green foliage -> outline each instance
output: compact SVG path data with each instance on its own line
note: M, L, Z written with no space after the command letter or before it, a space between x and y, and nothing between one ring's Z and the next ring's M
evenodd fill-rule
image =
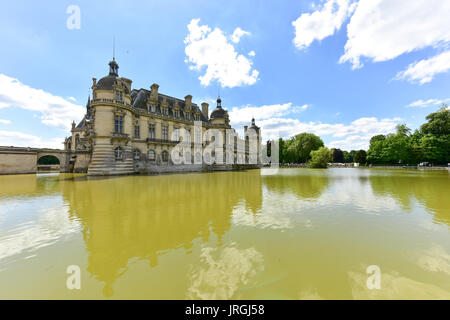
M439 111L430 114L425 118L429 121L422 125L420 131L416 130L411 135L411 131L405 124L397 126L397 134L379 135L372 137L367 155L368 162L375 164L416 164L424 161L434 163L442 164L450 162L450 111L445 104Z
M356 152L354 158L354 162L362 164L365 164L366 162L366 151L364 150L360 150Z
M285 163L306 163L310 157L311 151L318 149L324 145L323 141L317 136L313 134L309 133L301 133L292 138L288 140L284 140L280 139L279 150L280 148L280 162Z
M331 160L335 163L344 163L345 161L344 154L342 150L338 149L332 149L332 153L333 159Z
M351 153L347 151L343 151L344 158L344 162L347 163L351 163L353 162L353 158L352 154L349 154Z
M314 168L327 168L328 163L332 161L332 153L328 148L324 147L320 147L319 149L311 152L311 159L308 164L309 167Z
M448 105L443 104L440 110L434 113L429 114L426 118L429 121L421 126L421 133L426 134L431 134L436 136L445 135L450 135L450 110L448 110Z

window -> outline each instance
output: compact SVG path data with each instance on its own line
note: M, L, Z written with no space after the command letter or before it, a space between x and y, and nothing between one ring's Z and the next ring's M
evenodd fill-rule
M174 141L180 141L180 130L179 128L175 128L173 136L174 136Z
M168 115L168 108L162 108L162 114L164 115Z
M194 142L199 144L202 143L201 132L201 130L195 130L195 140Z
M117 90L115 92L115 100L122 101L123 101L123 93L121 91Z
M163 163L164 162L168 162L169 158L169 154L168 151L164 150L161 155Z
M185 119L188 120L189 120L189 113L185 113Z
M186 129L187 133L186 131L186 142L189 143L191 142L191 131L190 129Z
M134 137L136 138L140 138L140 127L139 125L135 125L134 128Z
M199 121L200 120L200 116L197 114L196 113L194 117L195 121Z
M176 109L174 111L174 116L177 118L179 118L179 111L180 110Z
M133 155L135 160L139 160L140 158L141 153L139 149L135 149L133 152Z
M154 105L150 105L149 109L151 113L152 112L155 112L155 106Z
M162 139L164 140L168 140L168 126L162 126Z
M149 160L154 161L156 159L156 155L155 151L151 149L151 150L148 151L148 158Z
M121 147L116 147L114 150L115 155L115 159L118 160L122 159L123 155L123 151Z
M114 131L116 133L123 133L123 116L117 115L115 116Z
M155 124L149 124L149 139L155 139Z
M77 149L80 143L80 139L79 134L76 134L75 137L75 148Z

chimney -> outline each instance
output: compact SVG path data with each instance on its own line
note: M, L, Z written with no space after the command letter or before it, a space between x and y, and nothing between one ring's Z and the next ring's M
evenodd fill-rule
M185 98L185 103L187 108L190 109L191 109L192 97L192 95L186 95Z
M208 108L209 110L209 104L205 102L202 102L201 104L202 108L202 112L206 118L207 120L209 116L208 110L209 112Z
M158 91L159 85L155 83L153 84L152 84L150 88L151 88L150 96L152 100L158 100Z

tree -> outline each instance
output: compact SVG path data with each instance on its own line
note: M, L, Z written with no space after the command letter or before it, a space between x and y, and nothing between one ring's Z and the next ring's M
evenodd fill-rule
M325 145L324 144L320 137L310 133L301 133L283 143L283 159L285 162L296 163L306 163L310 157L311 151L316 150Z
M343 151L339 149L332 149L333 159L331 160L335 163L343 163L345 162L344 155Z
M442 135L446 135L450 134L450 111L447 104L443 104L440 110L436 112L430 114L425 118L429 121L422 125L420 130L422 134Z
M444 164L450 162L450 110L447 105L443 104L442 108L438 111L430 114L425 118L429 121L422 125L420 131L421 136L419 140L418 149L420 149L423 160L431 162Z
M345 163L352 163L353 161L353 156L347 151L343 151Z
M367 160L371 163L382 163L386 160L382 157L384 156L383 152L385 140L386 140L386 136L382 135L376 135L371 138L370 143L369 149L367 153Z
M358 151L357 151L354 157L354 161L357 163L363 164L366 163L366 151L364 150L360 150Z
M315 150L311 152L311 159L308 164L309 167L314 168L327 168L328 164L328 163L332 161L332 153L328 148L324 147L321 147L317 150Z
M444 135L438 135L428 134L423 136L420 140L420 147L423 152L423 160L434 163L440 163L442 164L450 162L450 134Z

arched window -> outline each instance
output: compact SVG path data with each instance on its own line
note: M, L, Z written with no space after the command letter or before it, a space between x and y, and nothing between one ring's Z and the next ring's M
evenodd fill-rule
M162 160L164 162L168 162L169 158L169 154L168 151L164 150L161 154Z
M184 159L185 163L190 164L192 160L191 152L187 151L184 155Z
M156 158L156 154L154 150L150 149L148 152L148 158L150 161L154 161Z
M195 155L195 162L198 163L202 161L202 157L200 152L197 152Z
M78 148L80 142L80 138L79 134L76 134L75 137L75 148Z
M133 155L135 160L139 160L140 158L141 153L139 149L135 149L133 152Z
M114 150L115 155L115 159L117 160L121 160L123 157L123 151L121 147L116 147Z

